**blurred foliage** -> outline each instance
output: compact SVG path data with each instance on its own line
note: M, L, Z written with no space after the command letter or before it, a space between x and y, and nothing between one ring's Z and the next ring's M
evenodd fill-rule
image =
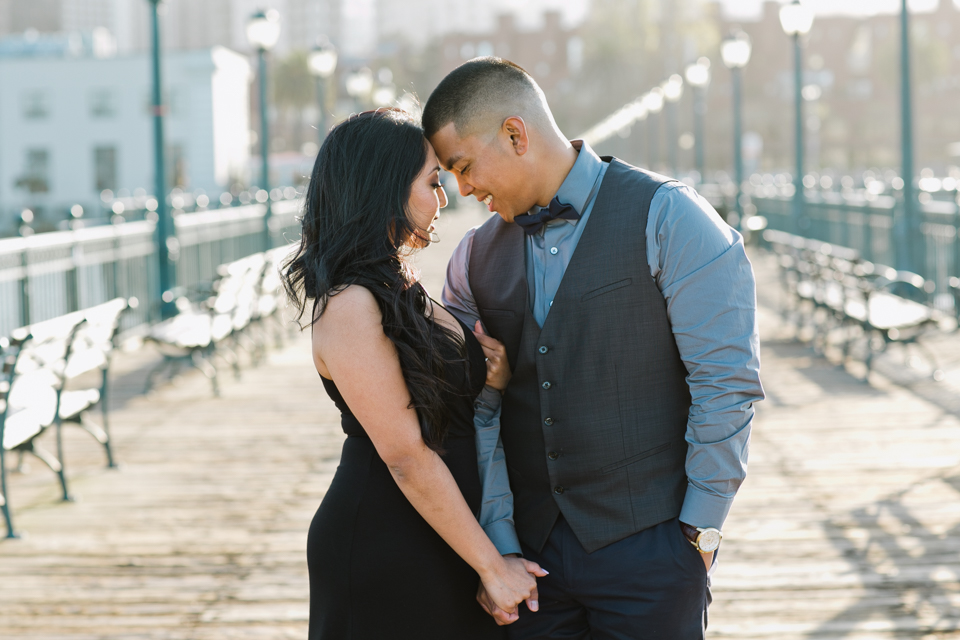
M316 80L310 73L307 59L308 52L301 50L295 50L276 62L271 72L272 84L272 103L281 108L289 107L300 109L314 104L316 99Z

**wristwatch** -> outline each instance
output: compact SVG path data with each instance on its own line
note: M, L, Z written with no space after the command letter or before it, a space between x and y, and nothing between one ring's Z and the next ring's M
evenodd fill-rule
M704 528L694 527L680 521L680 528L687 540L702 554L711 553L717 550L720 544L722 537L721 531L712 527Z

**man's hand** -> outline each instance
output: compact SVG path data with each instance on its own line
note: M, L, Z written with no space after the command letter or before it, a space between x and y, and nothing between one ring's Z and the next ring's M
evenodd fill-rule
M712 565L713 559L715 552L711 552L709 553L701 553L702 558L704 562L706 570L709 572Z

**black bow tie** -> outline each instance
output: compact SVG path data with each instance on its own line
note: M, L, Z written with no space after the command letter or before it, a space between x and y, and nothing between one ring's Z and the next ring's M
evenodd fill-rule
M547 222L560 218L570 220L579 220L580 215L572 205L566 204L562 204L556 196L550 202L548 207L542 207L538 213L534 214L525 214L519 215L514 218L514 222L523 228L526 235L532 235L537 233Z

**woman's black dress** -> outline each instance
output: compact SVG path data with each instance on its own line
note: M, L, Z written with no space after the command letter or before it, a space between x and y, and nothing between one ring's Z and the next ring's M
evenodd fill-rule
M323 378L324 387L342 413L342 427L347 435L339 468L313 520L308 537L308 560L310 583L310 640L501 640L502 631L475 600L479 579L475 571L453 551L408 502L333 382ZM481 502L481 490L476 453L473 401L482 391L486 374L483 351L473 334L464 326L468 362L451 346L447 347L446 378L458 392L444 394L452 417L442 456L471 510L478 516Z

